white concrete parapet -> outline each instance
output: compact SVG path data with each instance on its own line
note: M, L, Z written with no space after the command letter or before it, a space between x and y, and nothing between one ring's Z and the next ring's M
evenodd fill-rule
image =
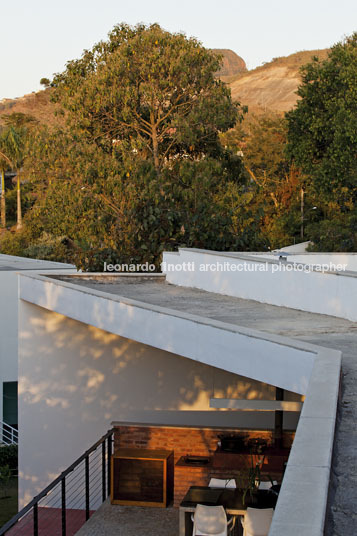
M330 263L309 265L291 262L288 256L288 262L282 262L277 259L260 257L247 254L217 252L183 248L177 253L164 253L162 268L168 282L176 285L201 289L212 292L294 309L344 318L353 321L357 321L357 311L355 299L357 295L357 273L349 271L330 271ZM342 261L336 265L332 262L332 266L344 265Z
M313 371L310 380L306 397L293 444L270 531L268 536L322 536L324 532L329 485L340 381L341 357L341 352L321 348L315 360Z

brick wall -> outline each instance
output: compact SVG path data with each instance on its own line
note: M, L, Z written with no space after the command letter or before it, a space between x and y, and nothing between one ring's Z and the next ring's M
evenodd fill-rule
M174 450L175 464L181 456L189 455L206 456L212 456L216 449L219 434L238 433L238 429L222 429L165 427L135 426L115 426L115 448L140 448ZM210 477L225 478L238 476L238 471L208 467L181 467L175 465L174 481L174 505L178 506L190 486L195 485L207 485ZM263 437L272 443L272 431L251 431L243 430L251 437ZM286 446L290 446L293 439L293 433L284 432L284 442Z

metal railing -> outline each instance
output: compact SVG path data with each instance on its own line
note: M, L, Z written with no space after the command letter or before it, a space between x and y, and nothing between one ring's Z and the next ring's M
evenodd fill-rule
M63 472L16 515L0 529L0 536L49 536L53 534L65 536L73 536L89 518L92 513L104 502L110 493L111 479L111 457L113 449L113 439L114 429L107 431L107 433Z
M18 430L10 425L0 420L0 444L7 445L11 445L13 444L18 445Z

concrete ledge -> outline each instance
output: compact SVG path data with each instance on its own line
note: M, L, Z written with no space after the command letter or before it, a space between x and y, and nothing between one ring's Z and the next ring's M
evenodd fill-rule
M306 397L293 444L270 531L268 536L322 536L324 532L333 447L340 381L341 361L341 352L321 348L315 360L307 391Z
M259 411L274 411L297 412L301 411L303 403L300 402L286 401L251 399L236 399L214 398L210 398L210 407L224 409L232 409L244 411L258 410Z

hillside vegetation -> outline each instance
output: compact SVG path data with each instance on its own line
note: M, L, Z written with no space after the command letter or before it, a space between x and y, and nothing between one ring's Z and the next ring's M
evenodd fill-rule
M31 93L15 99L4 99L0 101L0 125L4 123L4 116L14 113L23 113L31 116L41 123L49 125L58 124L59 119L54 115L55 109L54 105L50 101L50 89L46 89L41 91Z

